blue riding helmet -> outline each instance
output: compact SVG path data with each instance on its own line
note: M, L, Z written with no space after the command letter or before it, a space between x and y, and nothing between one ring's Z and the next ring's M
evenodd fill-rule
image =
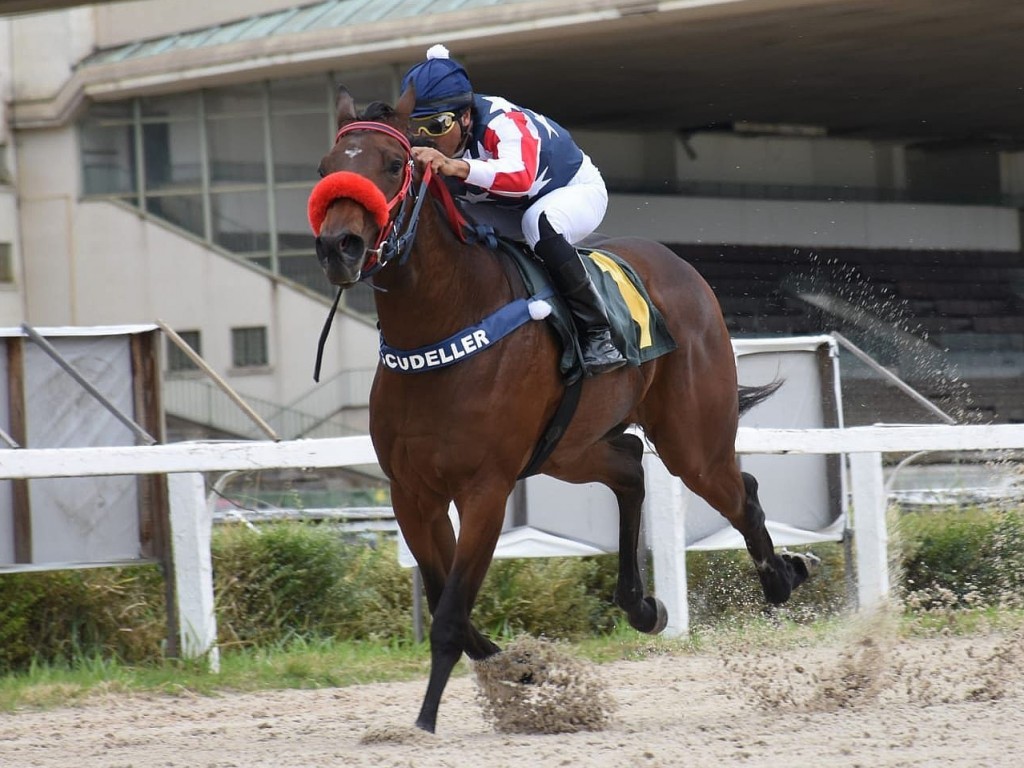
M422 117L446 111L457 111L470 105L473 99L472 86L465 69L455 60L448 58L448 51L441 46L435 46L427 52L427 59L413 66L403 77L401 88L403 93L411 83L415 88L417 100L411 117Z

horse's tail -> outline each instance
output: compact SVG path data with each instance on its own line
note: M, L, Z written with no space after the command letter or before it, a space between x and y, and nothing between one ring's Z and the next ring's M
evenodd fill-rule
M742 415L750 409L772 396L783 384L783 379L778 379L766 385L760 386L746 386L740 385L738 389L738 394L739 414Z

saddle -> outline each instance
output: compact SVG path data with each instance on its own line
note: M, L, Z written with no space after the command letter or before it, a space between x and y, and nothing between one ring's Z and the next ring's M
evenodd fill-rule
M674 350L676 344L642 282L631 266L615 254L605 250L576 247L577 253L582 259L597 290L605 301L613 341L630 366L636 366ZM567 304L554 290L547 272L540 261L526 244L498 235L491 227L478 224L456 203L447 185L441 177L435 175L430 182L430 192L439 201L452 229L463 242L477 242L493 250L504 252L517 267L529 296L546 295L552 311L547 320L561 343L563 351L559 365L566 387L578 381L585 374L576 328Z
M651 300L643 283L631 266L615 254L605 250L577 247L578 252L596 288L604 300L615 345L627 360L627 365L636 366L674 350L676 346L660 312ZM559 367L566 385L572 384L584 374L576 329L566 302L551 289L550 279L542 264L525 244L499 237L496 247L509 256L517 268L530 295L551 291L553 295L547 300L553 310L547 320L563 347Z

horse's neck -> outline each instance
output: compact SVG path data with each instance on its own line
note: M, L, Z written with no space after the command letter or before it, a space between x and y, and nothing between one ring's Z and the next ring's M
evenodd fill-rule
M427 199L422 207L416 239L407 264L388 264L375 278L375 284L383 290L375 294L381 331L388 344L404 349L414 349L447 337L481 319L513 298L508 270L497 254L481 246L462 243L455 235L433 199Z

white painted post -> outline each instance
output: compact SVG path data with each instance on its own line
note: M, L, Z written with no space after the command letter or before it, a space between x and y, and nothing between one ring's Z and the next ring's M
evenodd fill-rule
M679 479L671 475L657 456L646 452L643 459L646 481L646 493L644 511L653 557L655 593L667 609L668 621L664 634L668 637L686 636L689 629L686 564L685 513L688 499L693 496Z
M849 454L853 511L854 544L856 553L859 610L869 613L882 608L889 598L890 590L888 555L887 505L883 478L881 453L875 452Z
M196 659L206 657L211 671L219 672L219 650L216 645L217 630L215 614L211 551L212 517L207 507L203 475L199 473L176 473L167 475L170 506L170 522L181 651L183 658Z

